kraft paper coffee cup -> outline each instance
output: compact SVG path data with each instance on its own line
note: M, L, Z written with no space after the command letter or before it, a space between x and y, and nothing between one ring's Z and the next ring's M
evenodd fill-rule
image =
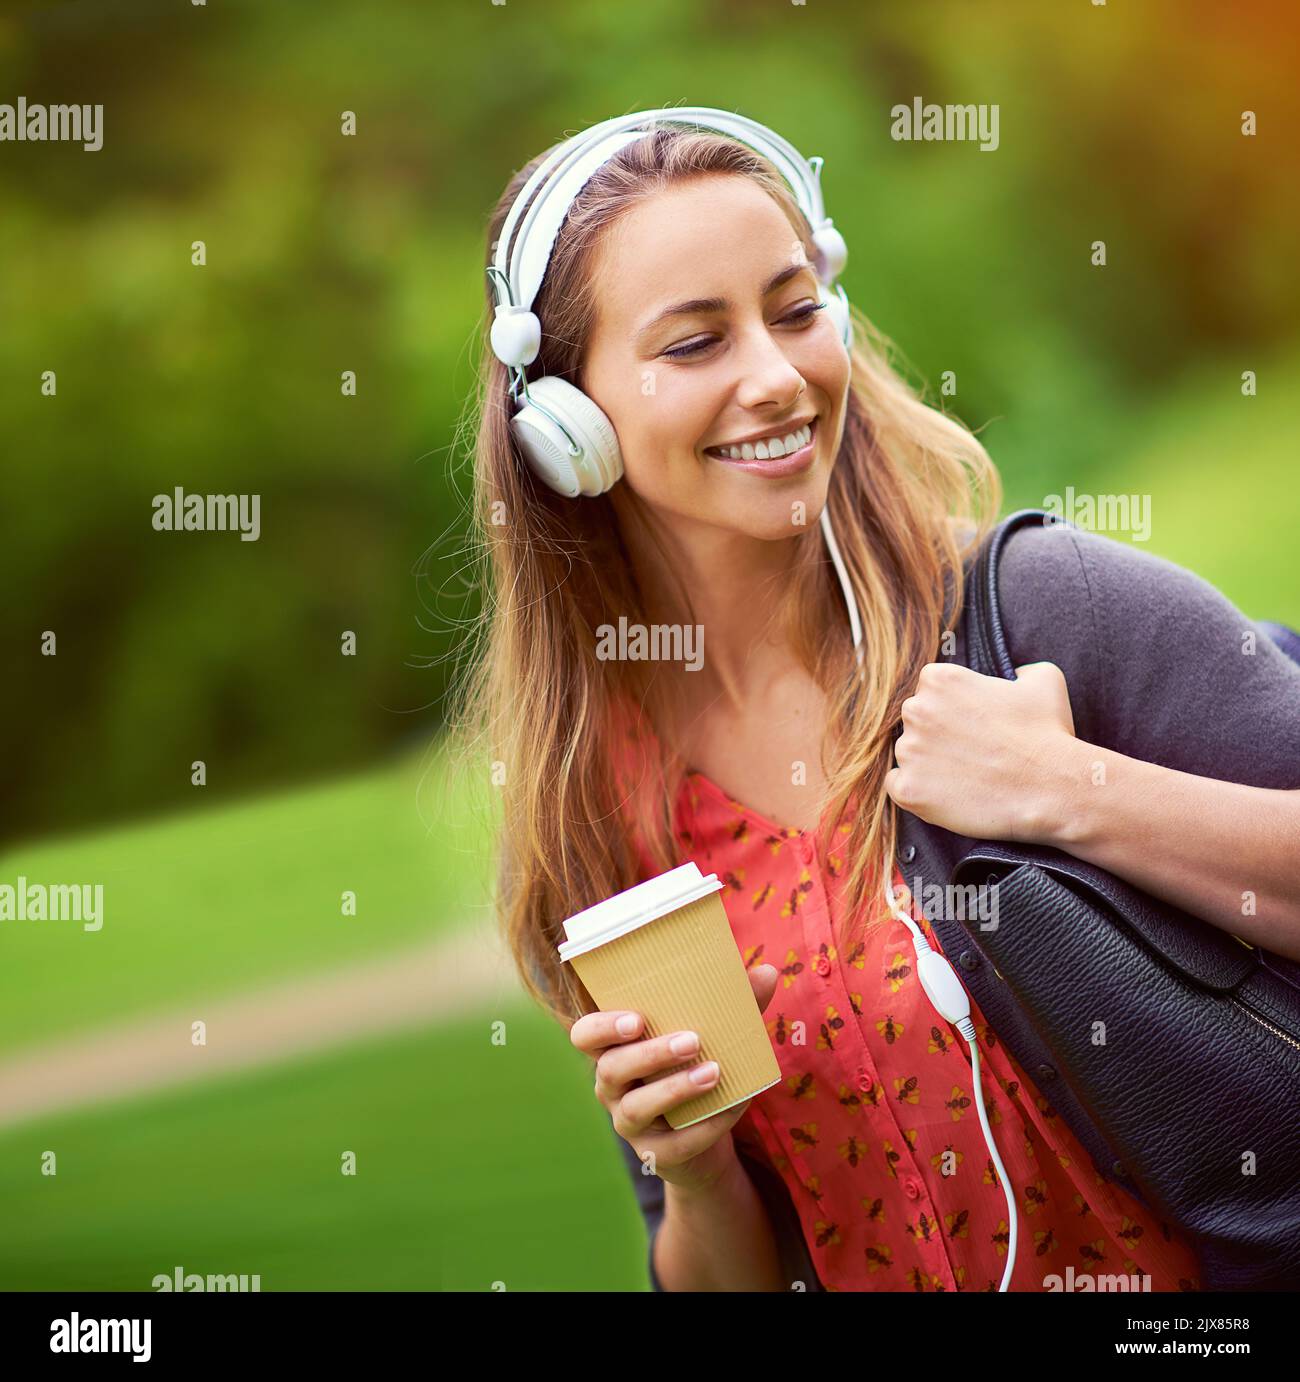
M630 1010L642 1014L645 1030L637 1041L691 1029L700 1037L699 1053L652 1076L655 1080L715 1059L719 1063L720 1079L714 1087L682 1102L665 1115L673 1129L682 1129L757 1095L780 1081L780 1069L718 892L723 886L714 873L706 876L690 862L618 894L567 919L558 955L572 966L600 1010Z

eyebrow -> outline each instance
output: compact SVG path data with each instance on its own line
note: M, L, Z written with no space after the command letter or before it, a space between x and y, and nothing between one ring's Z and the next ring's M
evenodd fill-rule
M637 333L638 341L643 340L654 328L667 319L675 316L724 311L731 305L725 298L714 297L689 300L666 308L644 325ZM809 260L800 263L789 265L772 275L762 289L762 296L766 297L799 273L814 268Z

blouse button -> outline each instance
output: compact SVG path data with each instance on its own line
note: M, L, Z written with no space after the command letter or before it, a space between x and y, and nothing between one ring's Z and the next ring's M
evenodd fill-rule
M915 846L909 845L901 851L901 858L904 863L911 863L915 857L916 851Z
M869 1091L872 1085L871 1077L864 1073L859 1075L857 1083L860 1090L864 1092Z
M913 1179L909 1179L905 1184L904 1188L906 1194L909 1198L914 1200L918 1198L920 1194L920 1188L917 1182Z
M814 967L817 973L824 977L830 973L831 967L830 961L826 955L823 953L817 956L814 963Z

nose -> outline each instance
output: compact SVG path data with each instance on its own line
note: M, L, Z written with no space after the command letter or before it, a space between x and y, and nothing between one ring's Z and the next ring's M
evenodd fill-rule
M738 357L741 380L737 390L737 402L746 409L759 409L769 405L780 409L789 407L806 386L802 375L786 356L785 352L766 327L761 325L746 336Z

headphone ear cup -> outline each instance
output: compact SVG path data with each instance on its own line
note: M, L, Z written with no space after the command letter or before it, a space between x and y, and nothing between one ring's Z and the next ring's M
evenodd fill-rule
M604 413L592 400L569 382L554 376L546 376L528 384L528 400L512 420L512 429L531 467L548 486L569 498L602 494L623 476L622 456L613 427ZM541 408L555 417L571 435L583 453L576 457L570 455L568 440Z
M577 469L578 459L570 455L568 440L551 419L526 403L510 420L511 431L531 471L550 489L568 498L578 497L581 491L581 479Z

